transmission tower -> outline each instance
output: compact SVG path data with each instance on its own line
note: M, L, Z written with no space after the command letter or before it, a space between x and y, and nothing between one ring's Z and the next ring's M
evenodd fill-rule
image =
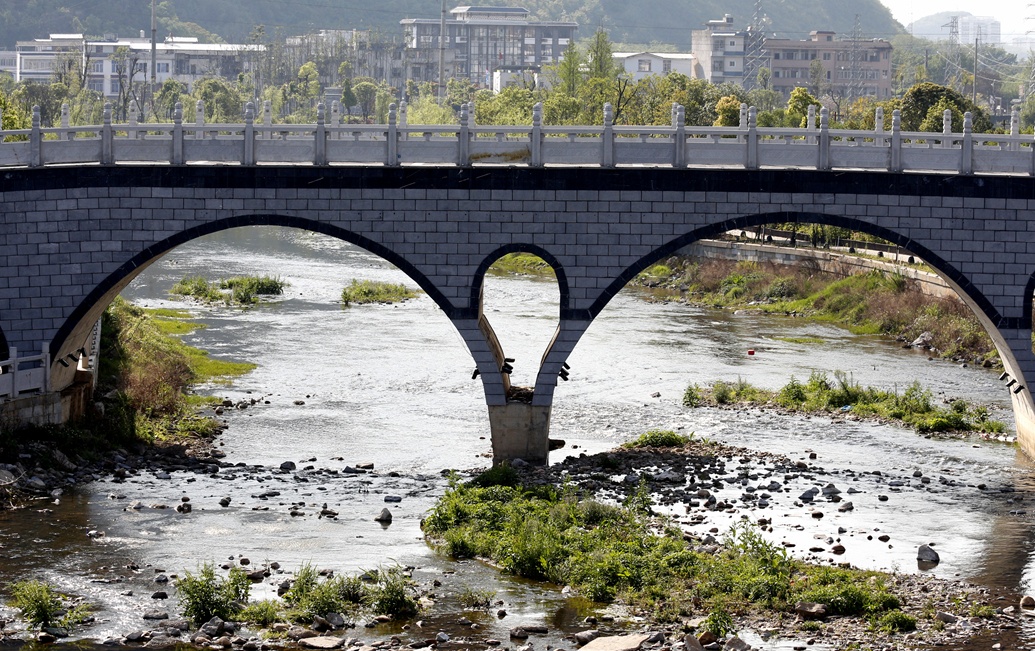
M848 91L848 100L850 104L858 97L862 94L862 87L863 83L861 67L861 59L862 55L861 46L861 28L860 15L855 13L855 20L853 28L852 40L850 52L850 77Z
M952 16L949 23L942 27L949 27L949 52L946 58L946 65L944 79L944 85L951 88L958 90L963 87L963 70L961 64L961 52L959 36L959 16Z
M762 0L755 0L752 20L745 37L745 57L743 86L747 91L758 87L758 74L760 69L769 67L769 58L765 45L765 36L768 19L764 13Z

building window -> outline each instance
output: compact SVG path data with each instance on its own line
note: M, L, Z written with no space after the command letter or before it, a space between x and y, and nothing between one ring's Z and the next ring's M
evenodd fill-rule
M736 61L734 60L730 60L728 63L728 67L733 68L736 66Z
M156 69L157 73L169 73L170 68L170 64L166 62L161 63L156 63Z
M667 59L663 59L663 73L667 74L671 72L671 60Z
M823 52L823 61L827 61L831 60L831 53L827 52Z
M651 60L647 59L639 59L638 62L638 72L651 72Z
M103 94L104 90L104 83L103 79L89 79L87 83L88 89Z
M137 62L134 68L134 72L141 73L147 73L147 62Z
M93 61L90 65L90 72L95 73L104 73L104 61Z

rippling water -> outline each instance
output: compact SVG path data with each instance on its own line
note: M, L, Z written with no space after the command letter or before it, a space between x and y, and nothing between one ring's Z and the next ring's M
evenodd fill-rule
M216 356L256 362L259 368L228 386L203 387L204 392L233 398L254 397L270 401L233 414L221 444L229 462L277 467L285 460L334 471L366 460L375 464L375 475L312 473L304 484L269 471L226 473L230 480L176 473L167 481L144 473L124 483L99 482L44 508L0 515L4 581L38 574L102 606L90 637L101 638L139 628L157 569L176 574L207 560L222 562L243 554L256 563L270 559L292 570L304 561L348 572L396 562L417 567L417 578L440 577L445 605L464 587L492 586L511 613L501 624L490 617L485 625L500 634L521 621L569 621L583 612L558 591L506 579L476 563L451 563L432 554L420 539L419 520L445 487L442 469L488 466L488 421L480 381L470 379L474 365L463 342L441 311L426 297L393 306L340 307L340 289L354 278L414 283L379 258L340 241L289 229L251 227L212 235L176 249L146 271L124 295L147 306L182 306L167 295L172 283L187 275L275 274L290 283L283 298L250 309L189 307L205 327L187 338ZM752 410L685 409L679 404L687 384L740 379L771 389L814 372L844 371L861 384L903 389L916 379L940 397L958 397L991 405L1000 418L1010 419L1008 398L992 373L932 360L882 339L855 336L837 328L794 319L711 311L673 304L647 304L629 290L618 295L584 336L570 359L571 381L559 384L554 403L552 436L568 441L553 457L605 450L650 428L677 428L728 443L805 459L811 451L831 474L822 480L862 487L854 512L837 521L848 528L845 560L868 567L914 571L916 545L935 541L943 559L935 574L978 580L988 585L1029 590L1032 521L1023 504L975 486L1015 486L1021 499L1030 494L1031 469L1009 445L926 439L900 428L824 418L793 418ZM514 383L533 385L535 367L557 324L557 284L538 280L489 277L485 291L486 311L509 357L516 357ZM833 522L812 521L805 512L788 512L784 538L806 548L808 539L828 534ZM172 505L184 495L191 497L194 513L184 518L169 509L124 510L129 500ZM402 496L390 528L372 522L388 494ZM916 470L935 480L929 485L889 486L891 478L910 479ZM893 533L891 547L864 539L876 528ZM340 512L337 521L314 517L323 502ZM289 517L286 505L302 502L308 517ZM273 594L272 586L257 586L256 598ZM89 529L106 531L104 539L85 538ZM266 500L255 497L273 488L282 495ZM229 509L217 506L223 496L234 498ZM882 491L892 497L887 504L876 501Z

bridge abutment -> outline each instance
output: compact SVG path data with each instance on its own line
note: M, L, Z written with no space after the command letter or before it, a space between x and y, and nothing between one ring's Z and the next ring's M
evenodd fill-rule
M533 465L545 465L548 461L550 420L552 408L550 405L536 405L520 402L508 402L504 405L488 405L494 465L519 458Z

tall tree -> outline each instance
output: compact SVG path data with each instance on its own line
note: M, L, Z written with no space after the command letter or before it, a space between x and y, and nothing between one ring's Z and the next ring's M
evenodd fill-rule
M588 74L590 78L610 80L618 76L618 68L613 57L613 48L607 32L601 28L596 31L588 46L587 55L587 64Z

